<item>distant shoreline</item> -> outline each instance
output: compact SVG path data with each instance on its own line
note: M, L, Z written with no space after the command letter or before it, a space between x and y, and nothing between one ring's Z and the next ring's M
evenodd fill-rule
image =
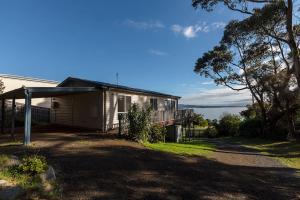
M187 105L179 104L179 108L223 108L238 107L247 107L244 105L210 105L212 106L208 105Z

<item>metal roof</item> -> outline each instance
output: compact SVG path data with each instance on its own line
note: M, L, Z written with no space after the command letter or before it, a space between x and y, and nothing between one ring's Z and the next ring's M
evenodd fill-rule
M82 93L98 91L100 90L94 87L22 87L17 89L9 91L0 95L0 99L14 99L12 98L20 99L24 99L25 97L25 91L27 91L31 93L32 94L32 98L39 98L52 97L65 95L70 94Z
M66 79L58 85L58 87L62 87L68 83L69 81L73 81L80 82L99 88L103 88L110 89L110 88L114 89L127 91L131 92L138 93L146 94L156 96L161 96L166 97L179 99L181 97L169 94L157 92L154 91L141 89L120 85L108 83L96 81L83 79L73 77L69 77Z
M54 84L59 84L59 82L58 81L50 80L43 79L30 77L22 76L7 74L0 74L0 78L7 78L14 79L23 80L37 82L45 83Z

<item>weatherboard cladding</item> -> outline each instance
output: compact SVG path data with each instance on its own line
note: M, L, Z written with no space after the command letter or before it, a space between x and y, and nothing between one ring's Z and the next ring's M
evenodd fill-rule
M58 85L58 87L63 87L70 86L74 87L78 86L85 87L83 86L92 87L96 87L106 89L110 89L121 90L130 92L134 93L138 93L155 96L159 96L178 99L181 97L168 94L158 92L147 90L135 88L119 85L107 83L96 81L89 80L71 77L68 77L68 78Z

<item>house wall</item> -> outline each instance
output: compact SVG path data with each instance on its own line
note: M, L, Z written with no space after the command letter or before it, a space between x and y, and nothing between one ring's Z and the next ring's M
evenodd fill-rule
M103 119L103 99L102 92L98 92L86 93L82 94L70 95L52 98L52 105L56 105L59 107L55 108L53 107L51 110L51 123L53 123L71 126L88 128L97 129L102 129L103 123L102 125Z
M0 78L3 82L5 87L4 92L7 92L12 90L17 89L23 86L28 87L56 87L58 84L58 82L40 79L12 75L0 74ZM52 107L51 106L51 99L49 98L34 98L36 99L32 99L32 105L34 106L38 106L48 108ZM23 100L19 100L19 99L15 102L24 104L26 102Z
M157 99L158 109L157 115L162 115L161 111L165 111L165 106L164 104L165 100L171 100L170 98L161 97L157 96L153 96L138 94L114 91L107 91L106 94L106 106L105 104L106 110L106 118L107 116L106 123L106 127L107 129L111 129L117 127L119 122L118 119L118 108L117 97L118 95L131 96L131 103L137 103L139 106L144 107L147 105L150 105L150 100L151 98L155 98ZM170 111L169 116L164 116L169 119L173 119L174 117L173 112L171 113ZM177 101L176 99L172 99L172 100L176 100L176 107L177 105ZM163 118L163 116L160 117Z

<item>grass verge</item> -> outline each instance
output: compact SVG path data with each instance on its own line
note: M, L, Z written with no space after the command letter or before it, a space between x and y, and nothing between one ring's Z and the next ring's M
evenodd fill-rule
M249 148L255 149L265 155L267 155L278 160L283 164L296 169L300 169L300 143L296 141L275 141L256 138L248 138L235 137L231 138L228 138L224 139L229 142L236 143Z
M193 155L208 156L215 148L215 146L206 142L202 140L198 140L194 141L178 143L145 143L143 144L144 146L153 150L159 151L172 153L180 155Z

